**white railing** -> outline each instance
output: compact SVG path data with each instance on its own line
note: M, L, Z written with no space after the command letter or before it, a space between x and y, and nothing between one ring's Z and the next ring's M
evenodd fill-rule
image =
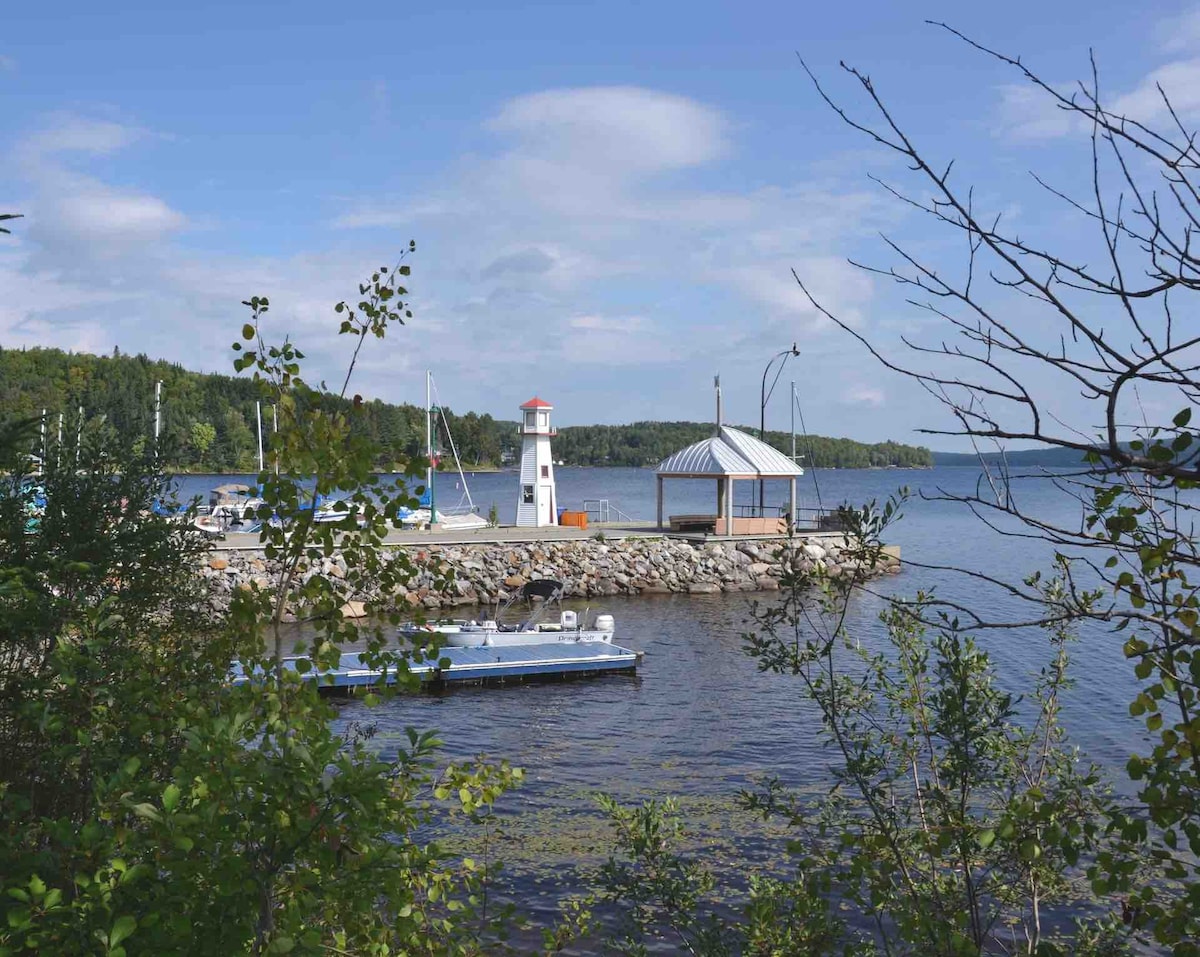
M607 499L585 499L582 504L582 510L587 514L590 521L597 523L608 523L615 520L620 521L632 522L636 520L622 511Z

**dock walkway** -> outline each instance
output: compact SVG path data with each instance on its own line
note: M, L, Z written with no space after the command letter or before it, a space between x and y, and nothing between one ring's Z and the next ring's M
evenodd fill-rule
M699 532L676 532L660 529L652 522L624 522L620 523L591 524L587 529L566 526L521 527L515 526L499 526L468 530L448 529L390 530L384 541L385 546L406 546L490 544L515 544L562 541L577 541L596 538L598 533L609 539L646 538L669 538L696 543L742 541L782 541L787 537L779 534L763 535L718 535ZM261 549L258 533L226 532L213 546L221 551ZM803 531L804 538L842 538L839 532Z
M562 680L608 673L634 673L642 656L639 652L603 642L552 643L501 647L441 648L437 658L411 662L408 670L420 678L424 687L434 689L450 684L500 684L539 680ZM383 677L389 685L396 681L396 671L390 671L386 674L365 664L358 653L344 653L338 669L320 674L306 672L306 680L320 681L322 690L352 694L358 689L377 685ZM284 665L293 669L302 658L289 658ZM245 675L235 670L232 677L235 683L245 680Z

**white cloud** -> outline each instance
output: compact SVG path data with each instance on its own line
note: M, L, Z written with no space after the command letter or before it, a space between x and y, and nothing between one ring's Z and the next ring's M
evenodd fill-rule
M421 219L482 214L481 210L463 199L454 197L445 197L409 204L379 205L374 201L342 214L335 218L332 224L335 228L344 229L406 227Z
M634 87L596 87L545 91L516 98L506 104L487 125L493 131L517 137L517 154L539 160L544 167L571 166L614 176L692 167L716 159L726 151L725 122L720 113L685 97Z
M43 127L26 137L17 148L18 159L27 164L44 163L62 153L81 153L91 155L109 155L128 146L145 135L145 131L139 128L113 121L101 120L64 113L52 115Z
M30 236L47 248L104 259L110 259L160 242L183 227L187 221L186 217L157 196L112 187L91 178L58 174L45 176L30 211Z
M868 275L840 258L810 255L788 260L741 266L730 271L729 279L741 288L744 295L761 306L768 319L790 321L805 320L809 330L828 327L830 323L811 303L793 276L793 269L818 302L835 312L838 317L852 326L862 325L865 317L864 311L874 294L874 285Z
M781 340L835 334L796 285L790 269L797 267L823 303L853 324L864 324L874 290L872 280L837 257L838 244L893 223L897 213L876 193L850 189L828 169L821 180L759 184L743 190L708 187L735 152L729 120L709 106L675 95L639 88L554 90L517 98L501 106L484 128L499 140L494 150L480 149L442 182L413 197L377 196L335 218L335 226L404 231L419 238L419 262L428 256L436 274L424 278L438 289L438 302L420 304L418 323L435 329L418 348L436 353L486 357L490 361L472 369L473 388L485 394L508 384L491 364L528 368L566 388L581 388L579 370L656 364L691 375L698 363L758 364ZM646 410L608 407L611 418L646 416Z
M1078 115L1062 109L1050 95L1041 89L1028 85L1006 84L999 87L1000 99L997 132L1019 141L1032 141L1061 137L1081 128Z
M501 105L487 125L493 145L447 166L452 172L413 195L388 195L375 188L369 202L350 199L334 223L344 230L335 245L288 257L231 258L187 249L188 229L208 211L186 211L135 181L111 181L95 170L120 168L121 153L159 135L132 125L63 114L53 117L14 151L24 192L19 208L29 213L22 235L0 267L0 342L143 351L208 371L229 371L229 338L244 319L240 301L256 293L272 297L268 329L291 332L310 356L310 376L334 376L344 360L344 341L331 336L331 304L353 294L354 283L398 237L419 241L411 286L416 315L408 330L360 362L359 390L393 400L420 401L419 369L469 369L454 389L453 407L493 410L518 378L540 388L589 396L584 420L631 420L652 414L627 378L653 365L651 383L669 403L678 401L669 383L690 379L698 368L756 366L783 341L827 332L790 275L795 265L823 302L853 323L865 322L873 284L832 253L839 241L882 226L881 198L841 188L836 180L767 184L741 190L707 186L734 151L730 123L712 107L670 93L617 87L530 94ZM688 414L676 405L661 412L668 417Z
M885 393L881 388L859 384L851 386L844 391L842 395L843 404L854 406L864 406L875 408L883 406L886 399Z
M1159 122L1170 114L1162 95L1167 96L1176 112L1182 116L1193 118L1200 114L1200 58L1193 56L1200 48L1200 7L1194 7L1177 16L1160 20L1154 27L1162 52L1178 57L1153 69L1129 89L1114 96L1102 91L1101 104L1110 113L1145 123ZM999 89L1000 98L997 118L998 132L1014 139L1029 141L1055 139L1075 133L1086 133L1091 129L1082 115L1061 108L1047 92L1027 84L1004 84ZM1051 85L1065 97L1083 96L1076 83Z
M569 326L574 329L620 333L631 333L645 328L647 323L644 317L636 316L610 317L594 315L572 317L569 321Z
M22 139L14 148L11 161L30 194L20 204L27 217L24 232L39 248L30 251L31 267L39 270L78 269L88 260L109 260L130 254L158 252L161 242L187 225L187 217L159 197L132 187L116 187L77 170L76 162L96 157L109 157L147 137L147 131L129 124L65 113L52 114L42 126Z
M1167 18L1159 22L1154 29L1163 51L1170 53L1189 52L1200 48L1200 7L1195 7L1176 16Z
M589 365L619 367L663 363L679 358L680 352L668 331L640 316L610 316L589 315L572 317L568 323L569 331L562 336L561 359L565 362L577 361L585 355Z
M1200 110L1200 59L1190 59L1167 64L1151 72L1132 90L1114 99L1109 108L1112 113L1134 119L1144 123L1158 121L1169 115L1164 93L1174 110L1182 116L1195 117Z
M552 271L558 263L558 259L554 252L533 246L529 246L501 254L485 267L480 274L483 279L494 279L510 275L544 275Z

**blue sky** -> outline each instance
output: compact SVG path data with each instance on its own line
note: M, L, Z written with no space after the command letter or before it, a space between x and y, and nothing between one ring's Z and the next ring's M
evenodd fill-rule
M1176 3L842 4L770 3L441 3L424 6L311 3L23 4L6 10L0 38L0 97L6 134L0 149L0 208L26 214L0 246L0 346L49 345L93 352L142 351L206 371L227 371L245 297L271 296L269 335L291 335L331 379L346 359L331 307L413 239L412 322L368 355L357 389L391 401L423 401L423 369L432 367L447 405L510 417L534 391L555 403L558 424L711 417L711 375L721 373L730 420L757 422L761 371L768 357L796 341L803 355L785 370L767 424L787 428L787 382L795 378L812 432L911 442L915 425L946 423L918 389L885 373L807 304L790 278L794 267L829 307L885 346L922 322L888 284L847 266L847 256L886 262L877 234L895 235L937 260L950 255L946 240L871 184L868 173L902 180L904 172L822 106L797 65L797 51L851 104L862 104L837 72L839 58L863 68L929 154L951 160L984 202L1053 238L1071 240L1071 228L1030 184L1028 168L1075 183L1085 174L1078 137L1009 73L922 21L939 18L1028 62L1057 84L1086 74L1088 47L1096 49L1105 87L1134 113L1154 114L1147 83L1162 78L1188 117L1200 107L1200 9Z

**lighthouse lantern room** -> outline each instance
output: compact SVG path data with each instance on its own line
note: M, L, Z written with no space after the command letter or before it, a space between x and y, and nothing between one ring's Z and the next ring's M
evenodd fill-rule
M522 415L519 429L522 439L520 485L516 516L516 526L549 526L557 524L555 484L550 440L557 432L550 425L551 405L536 396L520 406Z

